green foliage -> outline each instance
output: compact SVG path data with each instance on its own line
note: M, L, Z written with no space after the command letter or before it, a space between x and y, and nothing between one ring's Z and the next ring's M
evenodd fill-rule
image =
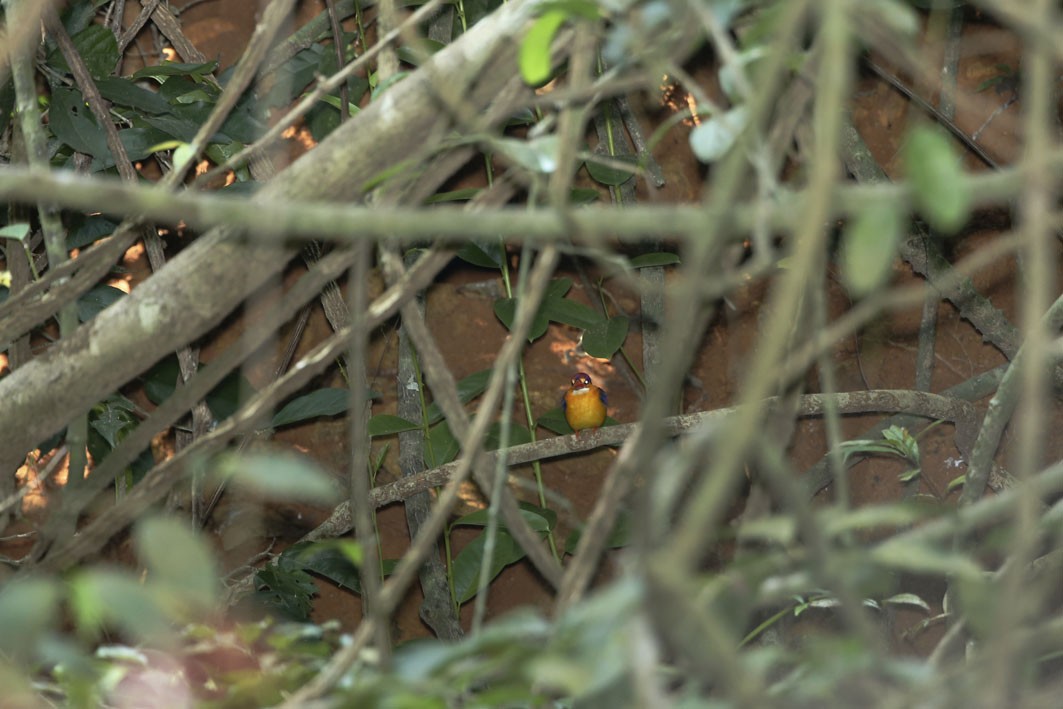
M843 282L854 297L859 298L873 292L886 283L896 257L898 245L903 235L905 222L904 216L894 205L876 204L860 212L842 235L840 265Z
M126 295L118 288L106 285L97 285L79 297L77 306L79 321L84 322L89 321L104 309Z
M938 129L921 126L911 132L904 147L904 156L906 171L913 188L913 197L920 211L932 227L946 234L955 233L966 222L970 209L970 196L966 187L962 166L946 134Z
M296 398L291 401L275 414L271 422L271 427L276 428L321 417L338 415L347 411L350 401L350 393L347 389L333 388L327 388L314 391Z
M272 498L320 504L335 504L339 496L336 484L328 473L309 458L288 453L275 452L267 454L252 453L226 454L218 457L213 466L216 473L231 481L239 489Z
M250 383L237 371L229 374L213 389L207 394L206 401L214 416L220 420L227 418L233 414L253 390ZM173 355L165 358L143 376L142 381L145 393L151 402L157 405L162 403L172 395L181 379L180 367L177 357Z
M73 45L85 63L90 75L95 79L108 77L116 67L119 57L117 42L114 34L106 26L93 24L86 27L72 36ZM54 48L45 59L57 71L69 72L70 68L58 48Z
M696 157L704 163L711 163L720 159L729 152L748 123L748 111L745 106L739 106L723 113L712 116L698 125L690 134L690 147Z
M597 183L608 186L619 186L631 180L637 171L638 159L634 156L615 155L610 157L609 164L605 164L590 158L584 163L589 174ZM631 165L628 169L622 169L614 165L616 163Z
M552 10L544 13L529 30L522 43L519 58L519 64L522 77L528 85L537 86L545 83L552 76L551 47L554 37L568 18L568 14L560 10Z
M481 570L487 554L487 532L476 535L453 560L451 569L454 600L459 605L471 600L478 592ZM489 579L494 579L504 568L524 559L525 553L501 523L496 531L493 553L488 561ZM550 510L535 507L526 503L521 503L520 512L533 531L545 534L551 531L556 523L556 515ZM487 527L488 521L488 511L482 510L464 516L452 522L450 527L467 526Z
M903 483L920 476L920 456L918 443L915 437L911 436L907 429L893 425L882 432L883 439L879 441L862 440L848 441L841 444L842 451L846 458L855 454L872 454L897 456L905 460L914 467L902 474L898 477Z

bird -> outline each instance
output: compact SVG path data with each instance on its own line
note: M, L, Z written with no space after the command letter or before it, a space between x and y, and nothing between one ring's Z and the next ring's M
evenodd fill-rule
M583 372L579 372L572 377L569 390L565 394L562 401L562 407L569 426L575 431L578 438L582 430L599 428L604 423L607 412L606 406L607 400L605 392L600 388L592 383L591 377Z

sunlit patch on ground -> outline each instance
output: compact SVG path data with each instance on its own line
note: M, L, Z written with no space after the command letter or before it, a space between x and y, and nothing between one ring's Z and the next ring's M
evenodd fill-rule
M296 143L302 150L309 151L317 145L310 132L306 127L293 125L282 132L281 137L286 140Z
M588 373L597 378L609 378L616 372L609 360L593 357L584 352L581 346L581 334L574 331L570 333L556 333L550 345L550 350L562 363Z
M67 483L69 472L69 457L65 446L41 455L40 451L33 451L27 458L26 462L16 471L16 487L21 497L21 510L23 514L31 515L46 509L49 503L49 487L62 487ZM91 469L91 459L85 473L86 477Z
M688 113L690 117L685 117L682 121L683 125L690 127L700 125L700 119L698 115L696 98L688 91L683 89L679 84L670 82L670 77L665 77L664 81L659 88L661 92L661 104L675 113Z

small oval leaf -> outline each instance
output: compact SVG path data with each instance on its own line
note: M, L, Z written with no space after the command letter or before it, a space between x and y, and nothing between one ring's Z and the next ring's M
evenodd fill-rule
M435 468L450 462L455 459L460 449L459 443L450 430L445 421L432 427L425 442L424 453L424 462L428 468Z
M630 266L635 269L649 267L655 267L680 264L682 262L677 254L666 252L656 252L639 255L630 259Z
M18 658L23 655L32 655L37 637L56 626L61 616L58 606L60 595L60 586L55 580L42 578L23 578L5 584L0 590L0 627L3 631L0 635L0 650L5 656Z
M371 417L368 424L368 432L370 437L391 435L407 431L416 430L421 426L398 416L386 414L379 414Z
M585 330L582 341L583 349L591 356L609 360L622 345L627 336L629 327L629 318L622 316L615 316L606 321L600 322Z
M123 291L108 285L99 285L92 288L78 299L77 304L78 317L81 322L86 322L92 319L100 312L126 295Z
M23 222L19 222L6 225L0 228L0 238L14 239L21 241L30 233L30 224Z
M480 570L486 554L486 534L479 534L460 551L453 561L453 579L455 599L460 604L469 600L475 596L479 587ZM525 554L509 533L499 528L496 533L495 549L489 562L489 580L493 580L505 567L522 559Z
M730 149L748 122L748 112L745 106L738 106L724 113L713 116L691 131L689 139L692 151L699 160L705 163L711 163L724 156Z
M521 43L519 53L519 65L522 78L529 86L537 86L546 82L552 76L551 45L558 31L569 15L562 10L552 10L545 13L535 21Z
M336 502L339 496L332 478L326 471L306 457L279 451L267 453L243 454L228 454L218 458L215 469L221 474L232 478L233 482L244 489L275 499L304 501L312 503L331 504Z
M143 519L134 530L134 540L138 556L148 569L151 586L163 592L165 598L175 600L183 606L187 604L199 609L208 609L215 603L218 586L218 571L212 554L202 537L197 536L182 522L173 517L156 516Z
M349 408L350 393L347 389L337 388L323 388L292 400L276 413L271 423L271 427L275 428L306 420L323 416L333 416L344 412Z
M895 205L880 203L863 210L848 227L842 237L840 260L842 281L853 297L860 298L884 285L890 272L902 234L902 215Z
M942 131L921 125L912 131L904 147L904 160L907 174L912 184L914 198L920 211L934 229L949 234L956 232L966 221L970 205L970 197L963 176L962 166L947 137Z

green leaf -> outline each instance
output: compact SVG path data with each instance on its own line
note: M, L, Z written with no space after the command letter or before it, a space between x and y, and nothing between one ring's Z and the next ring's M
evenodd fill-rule
M335 72L335 57L332 58L332 71L318 71L324 56L335 54L331 51L326 53L322 44L314 44L299 52L275 70L275 79L268 92L262 99L267 107L275 107L290 104L318 74L329 75Z
M963 177L962 165L949 140L943 131L921 125L912 131L903 149L905 168L912 185L914 199L920 211L934 229L947 234L954 233L966 222L970 207L970 195Z
M573 282L570 278L564 277L562 278L552 279L548 285L546 291L545 298L563 298L571 289Z
M507 447L521 445L532 441L530 432L525 426L511 422ZM484 442L485 449L490 450L498 450L501 446L501 422L494 422L490 426Z
M842 512L826 509L816 515L820 525L827 537L836 537L846 534L886 528L902 528L922 521L932 514L927 507L909 502L887 504L869 505Z
M429 58L445 46L443 43L427 38L419 38L416 42L416 46L403 46L398 48L397 53L399 59L403 62L419 67L425 58Z
M883 431L882 435L884 439L894 444L904 457L914 463L918 463L920 457L918 443L915 437L912 436L906 427L892 425Z
M606 322L599 313L588 306L571 299L556 297L549 297L544 300L540 310L549 320L561 323L585 330Z
M207 396L206 400L215 418L222 419L230 417L244 400L247 392L252 391L251 385L239 371L234 371L225 376L222 380ZM152 403L160 404L172 395L181 377L179 364L176 356L172 355L163 359L143 376L144 392Z
M113 71L118 62L119 56L117 41L113 33L103 25L91 24L73 35L71 39L77 52L81 57L89 73L94 79L98 79L109 76ZM71 71L60 50L56 48L49 54L48 64L61 71Z
M229 143L213 143L207 146L204 151L205 155L216 164L220 165L226 162L244 149L245 145L242 143L234 141ZM237 168L237 177L240 179L241 170L246 168ZM244 172L245 178L248 173Z
M486 382L490 375L490 370L484 370L461 380L458 384L459 399L465 404L482 393L486 387ZM437 402L433 402L428 405L425 417L429 425L442 421L444 416Z
M491 368L476 372L461 379L457 384L458 399L463 403L467 403L481 394L485 391L492 372ZM437 403L433 402L427 409L426 416L429 424L433 424L443 419L443 414Z
M459 443L450 430L444 420L429 429L429 434L425 442L424 451L424 463L429 468L435 468L450 462L455 459L460 449Z
M187 604L196 609L203 610L211 608L217 600L218 584L218 572L213 555L204 538L195 534L185 523L173 517L151 516L139 522L134 531L134 541L138 557L147 568L149 584L163 593L164 597L178 603L178 609Z
M520 514L534 531L544 533L552 529L556 519L556 514L549 510L531 505L527 503L520 503ZM452 522L450 526L467 526L486 527L489 523L489 510L482 509L463 516ZM499 516L499 529L505 529L504 524Z
M445 192L435 194L426 199L424 203L429 204L464 201L470 200L483 191L483 188L475 187L473 188L466 188Z
M322 468L308 458L285 452L275 451L270 453L240 454L226 454L219 457L214 468L222 475L231 477L234 483L238 486L266 497L288 501L301 501L310 503L333 504L340 498L332 477Z
M748 121L748 110L743 104L721 114L714 115L696 127L691 131L689 139L691 148L698 160L707 163L714 162L725 155L731 149L738 137L745 128Z
M78 298L77 305L78 317L81 322L86 322L92 319L100 312L126 295L123 291L109 285L97 285Z
M136 127L120 130L118 133L119 139L131 161L141 160L155 153L155 146L161 141L165 141L168 136L155 128L149 127Z
M170 619L154 590L141 583L136 577L127 572L101 568L92 568L75 574L69 583L68 599L75 625L82 634L93 637L106 628L117 628L135 639L155 642L171 633Z
M382 82L374 86L371 92L371 100L376 100L386 91L411 74L407 71L399 71L392 75ZM369 82L372 84L372 80Z
M883 604L897 605L916 606L928 613L932 612L930 607L922 598L915 594L909 593L901 593L882 600Z
M558 167L559 139L557 135L546 135L528 140L522 140L511 138L499 138L493 144L498 152L519 166L531 172L546 174L552 174Z
M569 16L567 12L555 9L547 11L536 20L520 44L518 60L522 79L530 86L539 86L549 80L552 74L551 47L554 37Z
M573 188L570 192L570 203L578 205L589 204L597 201L600 197L597 190L590 188Z
M371 416L368 425L368 432L371 437L384 436L420 429L420 425L395 415L385 414Z
M921 468L916 467L898 475L898 480L901 482L906 483L911 481L917 478L921 475Z
M0 635L0 651L7 657L29 656L34 652L37 638L55 627L61 617L59 606L60 586L54 579L29 577L7 582L0 589L0 627L3 631Z
M71 36L75 35L87 27L92 21L98 8L109 0L93 0L90 2L82 2L66 3L66 7L62 13L62 21L65 28Z
M883 202L872 205L861 211L847 227L842 236L840 257L841 275L843 283L854 298L864 297L885 284L892 269L904 228L904 216L897 205Z
M170 110L170 103L157 93L143 88L127 78L104 76L95 81L102 96L112 103L152 114L158 114L165 113Z
M206 398L206 402L215 418L221 420L228 418L236 412L248 397L253 388L248 380L243 376L239 370L235 370L224 377L220 383L209 392Z
M587 353L594 357L610 359L622 345L627 336L629 328L629 319L624 316L615 316L606 321L599 322L586 329L582 341L582 346Z
M30 226L28 223L20 222L3 226L0 230L0 238L12 239L21 241L29 235L30 231Z
M543 10L556 10L564 12L567 16L574 19L577 18L592 21L602 18L602 11L597 3L589 0L551 0L543 4Z
M113 395L103 402L93 407L89 417L89 425L100 434L112 449L117 446L127 432L137 426L137 420L131 413L135 406L131 402L120 395Z
M471 240L464 243L456 253L459 258L473 265L486 268L500 269L504 262L504 250L499 242L486 240Z
M188 76L198 80L203 80L206 75L213 73L218 65L217 60L201 64L169 62L164 62L159 65L143 68L134 73L131 78L137 80L149 78L158 79L174 76Z
M959 553L935 549L929 546L925 542L908 540L902 537L889 540L870 550L870 561L892 569L921 574L931 574L938 577L951 576L976 580L982 577L982 569L971 559Z
M283 552L283 556L290 558L286 563L290 565L298 564L299 568L322 576L341 586L360 594L359 566L362 558L362 551L358 543L351 540L330 540L314 542L304 542L293 546Z
M649 267L656 267L680 264L682 262L677 254L665 252L654 252L641 255L631 258L629 262L631 267L635 269Z
M503 298L494 302L493 309L497 318L511 331L516 316L517 304L517 298ZM528 341L532 342L545 334L549 326L550 319L544 314L542 305L534 318L528 332Z
M276 413L271 422L271 427L275 428L323 416L332 416L345 412L349 407L350 393L347 389L335 388L323 388L305 395L300 396L292 400Z
M474 597L478 590L481 566L485 557L486 534L479 534L462 549L452 563L454 592L457 603L464 603ZM496 533L495 548L489 563L489 580L493 580L507 566L523 559L525 555L523 551L506 531L499 529Z
M737 102L742 99L743 93L740 88L739 76L749 76L756 71L756 64L770 53L768 46L761 44L755 44L738 52L733 62L729 61L720 70L718 74L721 88L727 97L733 102Z
M342 111L342 101L341 97L336 96L329 94L319 97L320 101L334 108L338 111ZM360 112L361 108L356 104L349 101L347 106L349 115L353 116Z
M632 537L632 521L630 512L624 508L618 512L613 526L605 542L605 548L610 549L622 548L630 545ZM565 543L565 552L571 555L575 552L582 534L582 530L578 529L570 533Z
M50 107L48 113L49 127L59 140L77 152L89 155L102 161L111 157L103 130L89 117L90 113L80 93L69 89L53 88Z
M564 415L563 409L560 406L543 413L536 421L536 425L545 428L550 431L559 435L568 435L574 433L573 429L569 425Z
M165 114L154 116L143 116L142 121L166 135L184 143L191 141L198 130L198 123L193 120L182 117L175 114ZM156 151L162 149L156 147Z
M67 234L67 249L79 248L93 243L112 234L118 226L117 222L101 215L79 216L72 218Z
M620 186L633 178L638 168L638 157L629 155L614 155L608 156L610 163L625 163L630 165L631 169L624 169L608 164L596 162L593 158L589 158L584 162L590 176L598 183L609 186Z
M282 616L297 621L309 621L312 609L311 598L317 594L317 587L310 575L300 569L283 568L278 564L270 564L256 573L255 580L255 589L254 600L263 606L276 612Z

